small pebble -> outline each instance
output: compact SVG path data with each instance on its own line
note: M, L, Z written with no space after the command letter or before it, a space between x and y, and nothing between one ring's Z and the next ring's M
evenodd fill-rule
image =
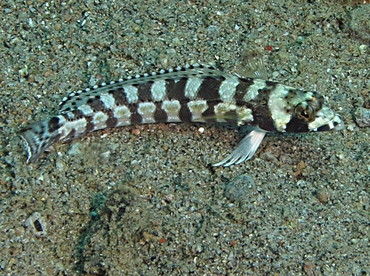
M140 135L141 132L140 129L136 128L134 129L132 129L131 134L136 135L136 136Z
M359 50L362 55L365 55L367 51L368 47L367 45L363 44L359 46Z
M329 200L329 195L326 191L322 190L318 192L316 196L319 202L323 204L327 204Z
M228 183L226 185L224 192L225 197L229 199L230 201L235 202L241 202L250 199L252 196L255 188L255 184L253 179L247 175L242 175L233 179Z
M36 212L35 211L26 221L25 226L29 228L36 237L43 237L47 235L46 226L46 222L44 218L42 217L40 213Z
M273 153L269 151L265 151L260 154L260 158L263 160L275 163L278 163L278 159L277 158Z
M73 143L67 151L67 154L70 156L74 156L81 155L81 151L82 145L79 143L74 143L74 145Z
M369 127L370 125L370 109L368 109L360 107L356 109L354 114L355 120L358 126L361 127Z

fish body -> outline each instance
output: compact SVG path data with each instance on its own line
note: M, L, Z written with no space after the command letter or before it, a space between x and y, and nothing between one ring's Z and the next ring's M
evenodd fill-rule
M244 78L231 74L224 73L212 68L195 64L191 66L179 67L150 74L139 75L109 83L103 83L94 87L71 93L59 103L59 111L55 116L51 116L41 121L30 124L21 130L21 136L24 140L28 151L27 163L34 162L47 148L60 141L67 141L81 137L88 133L102 129L139 124L162 123L187 123L196 122L225 124L242 128L247 127L252 128L232 154L214 166L227 166L240 163L251 158L254 154L264 137L266 132L301 132L338 130L343 127L343 122L337 114L324 104L324 98L316 92L301 90L274 82L255 78Z

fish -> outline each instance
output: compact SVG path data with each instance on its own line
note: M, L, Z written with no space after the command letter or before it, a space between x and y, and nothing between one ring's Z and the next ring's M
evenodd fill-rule
M233 152L212 166L229 166L239 164L252 158L267 133L272 132L291 132L295 133L306 132L336 131L342 129L344 124L340 116L325 103L323 96L314 91L305 91L275 82L266 80L259 77L243 77L237 74L227 73L213 67L197 64L193 64L121 79L107 83L102 83L86 89L72 92L59 103L59 109L55 115L49 116L42 120L32 123L21 129L20 134L27 151L27 164L35 162L43 152L58 142L67 142L81 137L91 132L111 128L142 124L165 123L206 123L230 126L248 132Z

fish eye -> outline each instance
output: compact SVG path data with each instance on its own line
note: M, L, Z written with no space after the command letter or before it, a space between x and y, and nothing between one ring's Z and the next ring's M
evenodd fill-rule
M310 122L314 120L314 111L312 107L308 105L306 106L302 105L304 104L300 104L296 106L295 111L295 116L299 119L303 120L304 121Z

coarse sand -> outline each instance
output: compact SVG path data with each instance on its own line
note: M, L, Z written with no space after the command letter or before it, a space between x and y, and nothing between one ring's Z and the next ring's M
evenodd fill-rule
M137 1L2 1L0 23L0 111L0 275L333 275L369 275L369 181L370 177L369 142L369 82L370 5L357 1L266 1L221 0L217 1ZM306 90L316 90L325 95L330 106L340 113L347 126L340 132L268 135L253 159L238 166L214 168L210 164L221 160L236 146L241 137L236 131L208 125L183 125L167 124L135 126L97 132L67 144L58 143L34 164L26 165L26 151L18 135L21 126L56 112L59 102L68 92L126 76L198 62L215 66L227 72L237 72L242 66L243 55L251 48L262 52L270 79Z

